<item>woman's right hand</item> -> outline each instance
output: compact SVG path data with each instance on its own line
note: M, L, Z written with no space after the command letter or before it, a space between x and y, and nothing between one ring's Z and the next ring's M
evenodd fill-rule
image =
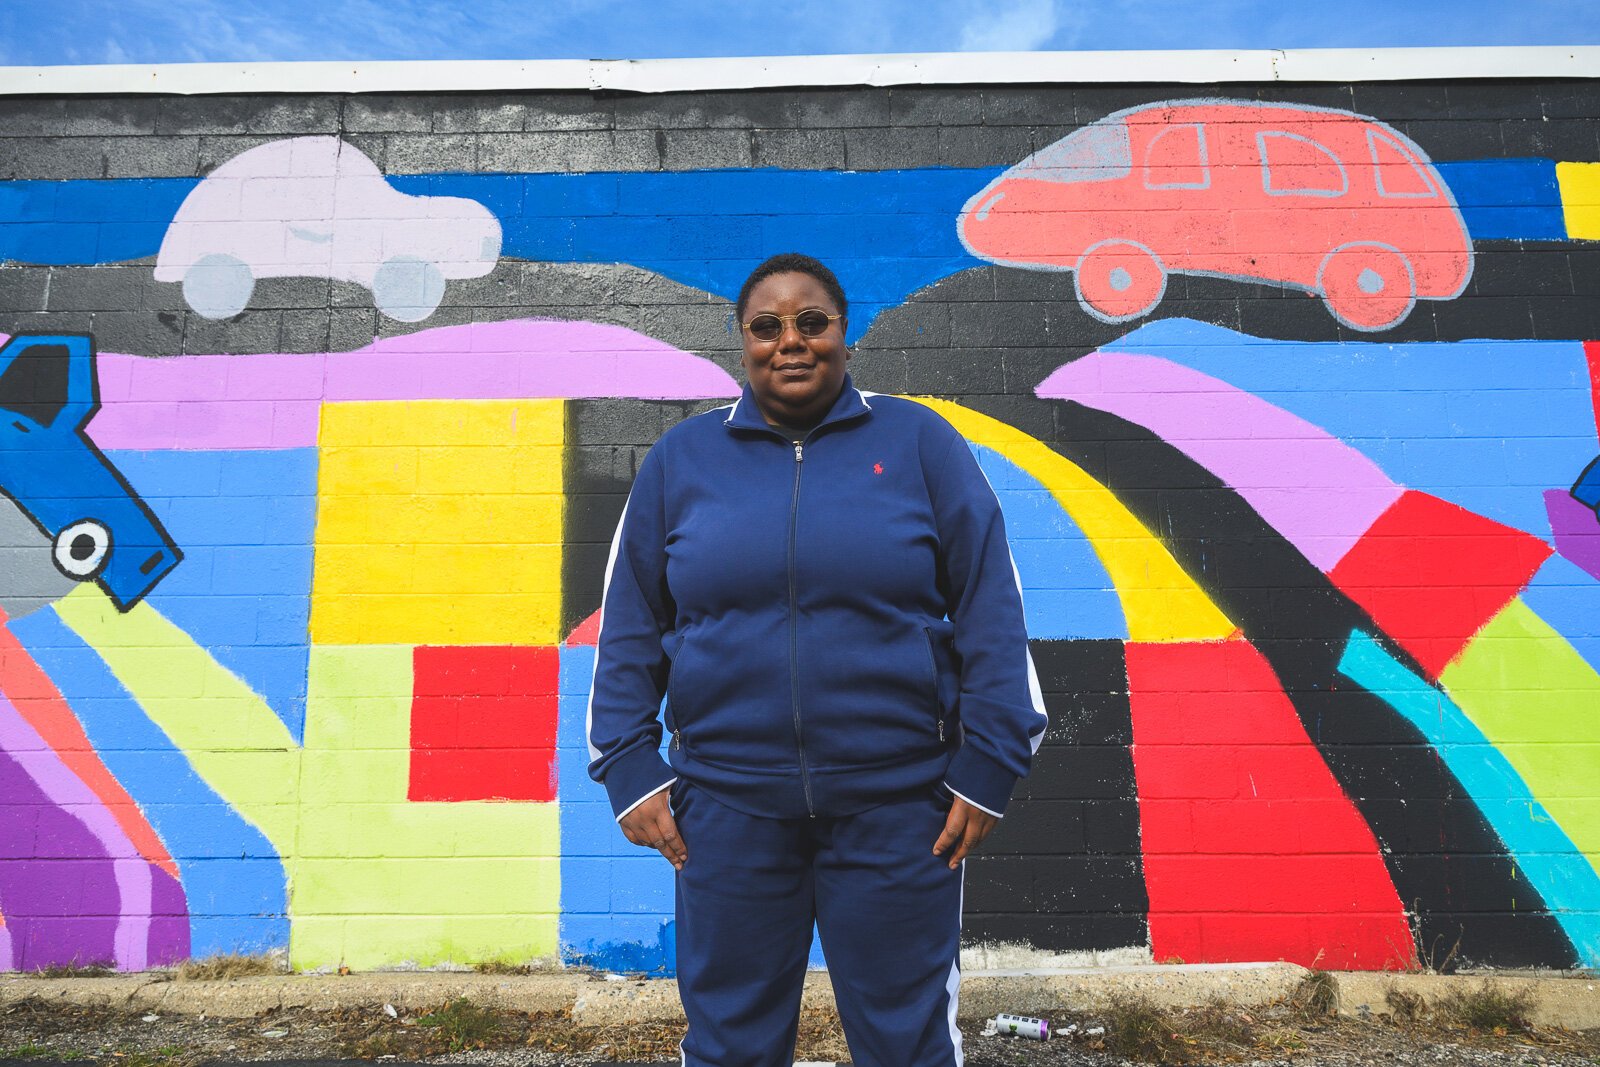
M687 852L669 807L669 787L664 787L659 791L640 803L620 820L619 824L627 840L638 846L657 849L678 871L687 863Z

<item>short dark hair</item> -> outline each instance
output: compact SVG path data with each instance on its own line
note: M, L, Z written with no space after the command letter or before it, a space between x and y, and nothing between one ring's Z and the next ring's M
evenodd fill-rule
M790 252L774 255L757 266L745 280L738 295L735 309L738 320L742 323L752 290L762 281L771 276L784 273L801 273L811 276L825 289L841 314L848 313L847 302L843 288L834 273L820 261L808 255Z

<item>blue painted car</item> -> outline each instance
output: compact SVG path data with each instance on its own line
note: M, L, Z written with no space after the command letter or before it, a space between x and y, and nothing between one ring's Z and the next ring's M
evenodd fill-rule
M147 595L182 558L182 553L147 506L88 436L85 427L100 407L92 337L81 335L16 335L0 347L0 492L15 502L52 543L54 564L64 575L79 581L96 581L120 611L126 611Z

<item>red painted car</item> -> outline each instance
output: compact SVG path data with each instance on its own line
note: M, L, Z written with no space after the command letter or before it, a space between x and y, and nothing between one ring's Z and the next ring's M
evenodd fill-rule
M1212 275L1281 284L1319 294L1338 321L1358 330L1384 330L1404 320L1417 299L1451 299L1464 291L1472 270L1472 243L1452 193L1417 144L1380 121L1343 111L1291 105L1199 100L1146 105L1112 114L1042 149L1003 173L969 201L957 221L961 238L972 255L997 263L1043 270L1071 270L1083 308L1105 322L1125 321L1149 313L1163 297L1168 273Z

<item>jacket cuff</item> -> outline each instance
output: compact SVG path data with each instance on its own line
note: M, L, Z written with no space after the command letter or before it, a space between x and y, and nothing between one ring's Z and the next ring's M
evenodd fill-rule
M641 801L668 786L677 776L655 748L641 747L612 763L603 781L615 818L619 820Z
M967 743L955 753L945 773L944 780L948 788L963 799L998 817L1002 817L1018 778Z

